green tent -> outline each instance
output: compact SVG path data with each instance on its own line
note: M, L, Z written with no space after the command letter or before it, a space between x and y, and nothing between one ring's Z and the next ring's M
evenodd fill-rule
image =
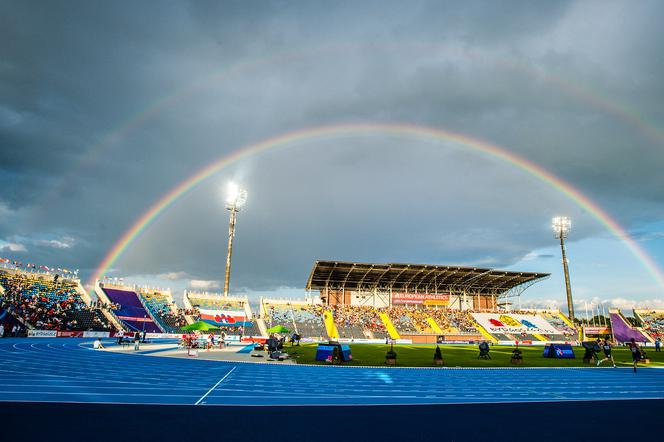
M182 330L189 331L197 330L200 331L204 331L219 330L219 327L214 326L206 322L202 321L199 321L192 324L182 327Z
M269 333L288 333L290 330L287 328L281 325L277 325L267 329L268 334Z

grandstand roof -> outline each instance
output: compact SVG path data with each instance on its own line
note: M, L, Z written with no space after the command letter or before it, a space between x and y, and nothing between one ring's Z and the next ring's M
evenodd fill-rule
M451 291L466 290L473 293L500 294L525 284L530 284L550 276L551 274L527 272L513 272L483 268L435 265L390 263L378 264L332 261L315 261L306 286L306 290L322 290L326 289L337 290L369 290L407 292L437 293Z

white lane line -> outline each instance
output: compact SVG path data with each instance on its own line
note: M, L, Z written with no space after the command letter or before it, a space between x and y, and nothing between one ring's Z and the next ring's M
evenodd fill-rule
M210 389L205 393L205 395L200 398L195 404L195 405L199 405L214 389L232 373L237 367L238 366L233 366L233 368L225 375Z

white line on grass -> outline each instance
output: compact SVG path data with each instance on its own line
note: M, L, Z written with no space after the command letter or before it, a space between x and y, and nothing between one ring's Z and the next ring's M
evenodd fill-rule
M236 368L236 366L232 366L234 367L225 375L210 389L195 403L195 405L199 405L214 389L232 373Z

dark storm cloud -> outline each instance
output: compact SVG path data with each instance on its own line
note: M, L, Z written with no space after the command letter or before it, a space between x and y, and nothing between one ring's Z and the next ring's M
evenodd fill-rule
M661 132L664 67L660 47L662 5L656 2L623 3L575 2L408 2L291 3L269 2L14 2L0 5L0 242L3 252L89 271L132 222L165 192L197 170L243 145L300 128L359 121L397 121L443 128L495 143L539 164L578 187L631 229L650 223L663 216L664 138ZM428 262L507 266L551 242L547 221L553 212L573 215L577 240L607 233L585 212L523 172L458 146L394 137L368 137L307 145L241 162L192 193L156 222L117 265L118 274L176 274L202 280L218 280L224 253L225 212L219 201L219 186L234 177L250 188L250 203L240 218L235 266L238 284L251 288L302 285L313 259ZM57 248L64 238L71 238L71 248Z

